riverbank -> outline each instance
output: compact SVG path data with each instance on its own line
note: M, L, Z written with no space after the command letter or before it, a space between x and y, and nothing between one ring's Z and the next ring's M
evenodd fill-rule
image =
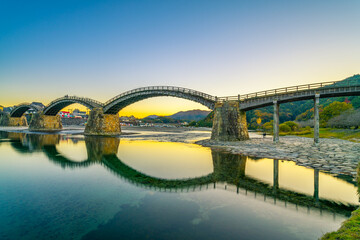
M355 178L357 174L356 170L358 163L360 160L360 143L356 143L339 139L320 139L320 142L316 147L313 143L313 139L293 136L280 137L280 143L274 143L271 138L263 139L251 139L247 141L237 142L221 142L209 140L209 139L197 141L197 144L207 147L218 148L236 154L240 154L255 157L281 159L294 161L297 165L309 167L321 170L336 175L348 175Z

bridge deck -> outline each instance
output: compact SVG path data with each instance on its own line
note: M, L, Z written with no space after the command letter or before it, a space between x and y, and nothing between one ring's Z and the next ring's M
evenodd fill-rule
M233 96L220 97L216 100L219 102L230 101L240 101L240 108L245 111L258 108L272 105L275 100L279 103L283 103L304 100L314 99L315 94L320 94L320 98L332 97L347 96L355 96L360 95L360 81L337 81L335 82L330 82L318 83L288 87L257 92L249 94Z

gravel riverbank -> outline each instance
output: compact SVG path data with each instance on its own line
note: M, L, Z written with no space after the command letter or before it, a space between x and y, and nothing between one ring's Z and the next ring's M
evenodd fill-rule
M203 146L222 149L233 153L257 157L291 160L297 163L297 165L310 167L329 172L335 175L342 174L349 175L355 178L357 174L356 170L358 163L360 160L360 143L356 143L338 139L320 139L320 143L315 147L313 143L313 139L293 136L287 136L283 137L280 137L280 143L273 143L271 138L264 139L258 138L240 142L218 142L207 139L198 141L195 143Z

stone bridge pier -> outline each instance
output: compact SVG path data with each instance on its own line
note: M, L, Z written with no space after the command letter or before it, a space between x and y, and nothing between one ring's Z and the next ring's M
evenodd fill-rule
M59 115L51 116L53 115L46 115L42 112L38 112L38 113L33 114L32 119L29 126L29 130L34 131L58 131L62 129L62 124L61 119Z
M17 117L11 117L10 114L6 113L1 113L0 118L0 126L28 126L27 120L25 116Z
M121 133L120 121L119 116L116 112L116 114L105 114L103 110L103 108L95 108L91 110L85 129L85 135L90 135L109 136L120 135Z
M105 114L102 108L93 108L90 113L88 121L86 125L84 134L87 135L110 136L120 135L121 131L120 122L118 114ZM58 131L63 128L60 115L47 115L42 112L34 114L30 123L29 130L34 131Z
M22 117L10 117L9 126L28 126L27 120L25 116L20 116Z
M223 141L241 141L249 139L249 136L247 126L246 115L245 111L240 110L239 101L227 101L225 102L219 102L215 104L214 117L213 121L213 125L211 137L212 140Z

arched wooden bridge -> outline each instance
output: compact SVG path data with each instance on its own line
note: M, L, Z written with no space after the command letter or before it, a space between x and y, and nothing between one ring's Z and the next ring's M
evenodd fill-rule
M107 135L107 133L114 135L120 134L120 126L115 132L113 127L108 131L109 126L118 124L118 120L115 116L123 108L136 102L149 98L161 96L171 96L186 99L202 104L212 110L221 109L215 112L215 116L227 114L229 119L222 119L216 122L217 126L213 127L212 139L227 141L248 139L246 121L244 118L246 111L272 105L274 106L274 142L279 141L279 104L296 101L314 99L314 140L317 144L319 140L319 99L323 98L345 96L355 96L360 95L360 80L349 80L327 82L295 86L269 90L248 94L234 96L218 97L194 90L186 88L171 86L156 86L144 87L125 92L112 98L104 103L88 98L73 96L64 96L53 101L43 109L31 104L21 104L15 107L9 116L16 118L21 117L27 110L32 109L36 111L42 112L44 116L56 116L60 110L69 105L76 103L83 105L91 110L96 109L102 110L93 115L93 118L110 119L111 118L104 118L105 115L115 115L111 119L112 123L106 123L106 120L99 121L94 119L88 128L95 128L90 130L85 129L85 133L99 135ZM101 121L102 126L95 126L93 125ZM235 135L233 136L221 136L221 134ZM49 121L46 118L37 121ZM43 130L48 130L45 123ZM242 134L246 136L238 136ZM38 123L36 125L38 130Z

